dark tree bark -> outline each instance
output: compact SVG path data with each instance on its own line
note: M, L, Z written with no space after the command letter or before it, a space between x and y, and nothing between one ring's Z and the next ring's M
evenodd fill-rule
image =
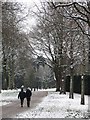
M84 96L85 92L85 85L84 76L81 76L81 104L84 105L85 105L85 100Z
M55 67L54 70L56 81L56 92L60 91L60 83L59 72L58 67Z

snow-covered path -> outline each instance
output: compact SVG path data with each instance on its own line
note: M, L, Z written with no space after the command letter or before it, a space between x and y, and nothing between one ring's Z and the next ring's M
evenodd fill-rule
M14 117L19 118L88 118L87 114L88 106L88 96L85 96L85 105L80 105L80 97L82 97L78 94L74 94L75 99L74 97L74 99L69 99L68 97L68 93L65 95L60 95L59 92L49 91L48 94L48 96L43 99L42 103L41 103L34 109L29 110L25 112L18 114L16 114L18 115Z
M26 98L24 101L24 107L23 108L19 107L22 106L20 104L20 100L18 100L18 98L14 100L13 98L11 103L11 100L10 103L6 105L3 105L2 108L2 118L13 118L13 116L17 116L18 113L24 112L31 109L36 107L36 106L43 100L41 99L47 95L47 91L36 91L34 92L33 93L31 99L31 103L30 108L28 108L26 102Z
M46 90L38 90L41 91L47 91L48 93L48 95L41 100L43 101L38 103L40 104L38 104L33 107L32 106L29 110L26 106L24 106L24 110L14 115L13 118L88 118L87 114L88 108L88 101L89 97L85 95L85 105L80 105L81 95L79 94L74 94L74 99L69 99L68 95L69 93L65 94L67 95L59 94L59 92L55 92L55 89L48 89ZM9 96L11 96L11 92L10 90L5 98L5 94L6 94L4 91L3 95L2 100L3 98L3 102L8 101L8 104L10 101L10 105L12 101L17 99L16 96L17 98L16 93L17 95L18 91L12 91L12 97ZM37 102L37 100L39 96L38 96L36 100ZM36 101L32 101L33 103ZM19 108L21 109L20 106ZM9 99L6 99L7 98Z

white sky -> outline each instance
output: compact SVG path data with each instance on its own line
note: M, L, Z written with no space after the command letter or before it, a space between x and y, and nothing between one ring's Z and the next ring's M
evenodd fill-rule
M29 5L31 4L32 5L34 3L39 3L40 1L44 1L42 0L3 0L3 2L7 1L8 2L22 2Z
M27 7L27 10L28 8L33 8L35 10L36 8L34 6L35 3L37 6L40 6L40 2L45 2L45 1L57 1L57 2L62 2L62 1L67 2L68 1L68 2L72 2L72 1L80 1L83 2L83 1L86 1L86 0L2 0L4 2L4 1L8 1L8 2L20 2L23 3ZM22 24L23 25L23 28L22 28L25 32L29 32L31 29L32 28L32 25L35 25L36 24L36 22L34 17L31 17L30 15L27 18L26 20L24 20L24 22ZM88 0L87 0L88 1Z
M24 0L12 0L15 1L19 1L23 2L27 3L25 2L30 3L34 3L32 2L38 3L40 1L49 1L52 2L50 1L59 2L78 2L76 1L81 2L85 2L90 0L26 0L28 1Z
M7 1L8 2L20 2L24 4L27 8L27 9L31 7L31 8L35 9L34 6L35 3L37 6L40 6L40 2L50 1L61 2L68 2L66 1L70 2L75 1L79 1L83 2L84 1L89 1L87 0L2 0L3 2ZM25 26L24 31L29 31L30 30L32 25L35 25L36 22L34 17L32 18L29 14L29 16L26 21L23 22L23 26Z
M57 2L85 2L90 0L2 0L4 1L15 2L19 1L17 2L23 2L29 4L33 4L33 2L38 3L41 1L45 1L52 2L50 1Z

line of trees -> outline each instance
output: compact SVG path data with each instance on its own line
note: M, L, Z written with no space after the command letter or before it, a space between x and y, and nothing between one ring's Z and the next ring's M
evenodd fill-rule
M78 29L79 27L83 35L81 36L83 36L82 39L82 45L83 49L82 54L83 55L82 62L82 68L81 83L81 104L85 104L84 96L85 88L84 80L85 80L84 76L86 71L85 70L85 64L86 66L85 61L85 57L86 59L85 52L85 45L86 39L85 39L87 36L88 40L88 54L87 52L88 56L88 61L87 59L88 67L88 74L90 74L89 71L90 73L90 1L81 2L83 1L79 2L74 2L70 3L66 2L67 3L63 2L65 3L58 3L58 4L51 2L53 3L51 3L54 9L63 8L67 10L68 11L68 7L69 9L72 8L76 11L75 14L72 14L69 12L66 13L68 13L68 17L72 18L78 26ZM73 85L71 85L71 91L73 91ZM69 92L72 93L74 92ZM73 99L73 94L72 97Z
M47 64L53 73L54 77L56 81L56 91L60 91L60 95L62 93L66 93L65 85L66 81L66 76L70 74L70 91L69 98L74 98L73 91L73 76L79 74L81 75L81 104L85 104L84 97L84 91L85 87L84 82L84 76L85 74L89 74L90 68L90 33L89 35L90 29L90 2L86 3L80 3L76 2L68 3L63 3L55 2L57 3L49 2L41 2L40 6L35 5L35 9L29 10L26 14L22 14L25 8L24 6L18 3L9 2L5 2L3 3L2 4L2 56L3 54L2 63L2 88L7 89L12 88L10 89L17 87L16 84L19 85L20 79L24 79L20 81L22 85L23 84L26 86L30 85L32 81L35 81L31 84L34 84L37 80L35 75L36 73L37 75L36 70L38 70L40 65L45 66ZM22 25L25 21L29 15L29 11L31 15L35 17L36 23L27 33L23 30ZM44 57L39 57L42 55ZM36 61L34 64L34 60ZM37 60L36 58L37 55Z
M39 66L42 65L43 67L45 66L45 62L44 58L39 56L35 57L33 56L35 55L32 47L29 42L28 36L24 29L22 25L25 21L27 18L29 14L29 10L26 10L26 7L22 4L15 2L6 2L2 3L2 72L2 89L10 89L19 88L23 83L26 87L30 86L32 88L41 87L41 82L45 82L44 85L44 86L48 86L48 81L46 82L41 80L40 82L39 79L42 76L40 75L39 75L38 79L36 75L37 73L37 67L39 70ZM48 73L47 74L43 76L47 78L45 79L49 79L51 75ZM50 75L47 77L45 76ZM47 71L47 72L50 70L50 69ZM45 69L42 71L43 72Z
M18 86L15 85L15 79L19 77L22 79L21 81L24 81L24 79L29 79L29 75L26 74L34 74L31 72L29 72L33 69L31 64L32 62L32 55L30 46L28 45L28 41L26 41L26 32L25 34L22 30L21 32L22 27L21 24L24 20L28 14L29 13L27 13L23 15L23 11L25 10L25 6L19 3L15 2L6 2L2 3L2 56L3 54L2 63L2 88L5 89L12 89ZM24 82L20 83L22 84ZM19 80L18 82L20 82Z
M37 25L30 31L29 36L31 45L35 47L33 48L38 51L42 51L42 52L47 58L47 59L52 63L48 65L52 68L55 75L56 81L56 91L60 91L60 93L65 93L65 76L69 74L70 74L70 91L69 98L74 98L73 93L73 77L75 74L79 74L82 76L81 79L82 80L81 87L81 104L84 104L84 75L88 73L87 72L89 73L89 67L88 69L89 63L89 38L89 15L89 9L87 5L84 2L83 6L82 3L76 3L78 2L68 4L68 3L64 5L56 2L57 3L41 3L41 8L36 5L37 11L39 12L32 11L32 14L36 17L37 23ZM79 65L80 71L77 70L77 68ZM88 11L88 15L87 13ZM82 18L83 16L83 20Z

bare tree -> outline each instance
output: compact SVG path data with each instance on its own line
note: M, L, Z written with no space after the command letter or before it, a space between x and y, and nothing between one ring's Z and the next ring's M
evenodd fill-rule
M60 91L60 88L62 76L62 69L61 71L62 67L61 68L62 60L62 51L63 37L62 39L63 35L63 25L61 26L62 22L63 24L63 20L62 16L57 17L57 19L54 18L58 15L53 11L52 13L52 10L49 10L51 8L47 8L48 10L48 11L45 10L47 9L43 7L41 12L41 14L38 14L34 13L38 18L37 28L34 28L34 30L30 32L29 37L35 40L35 42L33 42L33 46L35 46L35 50L38 49L38 50L42 50L44 52L42 52L48 59L51 63L51 65L49 64L50 66L53 70L55 74L56 80L56 91ZM61 23L59 22L59 18L61 19ZM47 28L48 26L48 30ZM42 36L41 34L42 32Z
M29 41L32 46L33 46L34 52L37 54L35 55L39 55L37 51L42 54L46 57L47 57L51 64L48 65L53 69L55 75L56 81L56 91L59 91L61 86L61 94L64 89L62 86L63 82L62 82L65 75L65 72L67 68L70 74L70 66L72 67L72 65L76 64L77 65L79 63L73 63L77 61L76 60L72 61L72 59L77 59L73 57L76 57L75 55L73 56L73 54L77 54L79 48L77 44L80 37L78 28L77 23L76 25L73 21L73 26L71 31L70 25L71 23L69 19L68 20L63 16L66 15L66 11L64 11L64 9L53 10L51 6L45 7L46 3L43 7L42 5L42 9L39 9L39 13L35 12L33 12L35 17L36 14L37 24L38 25L34 27L33 30L31 30L29 34L30 41ZM65 63L65 59L70 62ZM70 51L70 55L68 54ZM73 34L72 31L73 31L74 31ZM74 51L71 50L75 49L74 50ZM75 43L75 48L74 46ZM71 65L69 64L70 63L71 63ZM72 34L71 36L71 32ZM72 22L72 19L71 20ZM68 60L67 59L68 57Z
M61 3L58 2L57 4L52 2L53 3L48 3L52 6L53 6L54 9L57 9L59 7L64 7L62 8L66 9L67 13L66 11L66 15L64 15L64 17L71 18L75 21L80 29L85 36L86 34L86 37L88 37L89 48L88 49L88 65L89 63L88 67L88 71L90 71L90 1L85 1L87 2L74 2L70 3L66 2L65 3L61 2ZM74 14L70 14L70 12L68 12L68 8L69 10L70 8L74 8L75 12L76 11ZM84 26L83 28L83 24L84 22Z
M19 54L21 50L22 50L24 54L28 51L29 52L25 54L29 54L30 52L30 47L26 52L26 48L28 48L28 43L26 42L25 33L24 34L21 30L21 27L20 22L21 22L25 19L27 15L21 16L23 15L20 15L25 8L20 4L16 2L15 3L11 2L6 2L2 3L2 22L3 20L2 25L2 45L3 57L2 61L3 59L2 65L3 63L3 87L7 89L8 88L14 88L15 86L14 79L15 81L15 75L17 71L16 72L17 67L16 66L18 57L21 55Z

